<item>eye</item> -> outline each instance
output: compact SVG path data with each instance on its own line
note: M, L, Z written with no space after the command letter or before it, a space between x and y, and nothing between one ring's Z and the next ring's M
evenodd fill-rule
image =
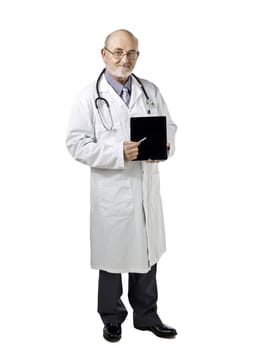
M121 57L122 57L123 53L123 51L119 50L118 51L114 51L114 56L118 58Z
M137 58L139 54L139 52L134 50L130 50L132 51L128 51L127 54L128 58L131 59L137 59Z
M137 53L136 51L128 51L127 55L132 58L135 57L136 57Z

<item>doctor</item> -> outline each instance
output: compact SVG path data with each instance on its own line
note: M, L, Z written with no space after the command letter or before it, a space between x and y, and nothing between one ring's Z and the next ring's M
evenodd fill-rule
M121 299L122 291L121 273L129 273L128 298L133 310L133 324L136 329L147 330L160 337L173 339L177 333L175 329L164 325L157 313L157 286L156 277L157 263L166 249L164 225L159 183L158 161L135 161L139 152L139 142L130 141L129 121L131 117L147 116L148 112L152 115L165 115L167 119L167 130L169 157L173 155L176 126L171 119L166 105L157 87L147 80L138 80L131 74L139 56L137 39L128 30L117 30L107 36L101 53L106 69L101 75L98 82L94 82L83 90L76 99L72 109L67 136L67 147L73 158L91 167L90 197L91 201L90 230L91 250L91 267L99 270L98 301L98 311L104 324L103 335L106 340L113 342L121 339L121 326L127 315L127 311ZM148 96L151 101L147 100L143 88Z

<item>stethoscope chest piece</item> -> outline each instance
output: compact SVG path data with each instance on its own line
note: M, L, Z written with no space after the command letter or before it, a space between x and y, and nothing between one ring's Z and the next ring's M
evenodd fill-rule
M147 107L148 105L149 110L155 108L155 103L151 100L153 99L149 98L146 100Z

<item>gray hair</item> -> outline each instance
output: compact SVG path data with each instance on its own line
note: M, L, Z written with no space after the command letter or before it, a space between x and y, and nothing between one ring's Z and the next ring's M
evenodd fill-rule
M109 43L110 39L112 35L118 32L124 32L128 35L138 44L138 39L129 31L125 29L121 29L114 31L107 36L104 43L104 46L107 47Z

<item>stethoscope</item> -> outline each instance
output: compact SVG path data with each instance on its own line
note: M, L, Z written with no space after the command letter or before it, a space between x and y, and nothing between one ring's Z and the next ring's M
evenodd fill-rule
M105 71L105 67L100 74L97 80L96 85L96 89L97 97L95 100L95 105L97 109L100 119L103 125L106 130L113 130L114 125L113 124L113 120L112 116L109 102L105 98L101 97L99 90L99 84L103 75ZM146 100L147 112L147 114L151 114L151 108L154 108L155 105L151 98L148 95L142 83L138 77L132 73L131 75L136 79L145 96ZM106 105L110 118L110 123L111 125L109 126L105 124L104 119L101 112L101 107L100 109L101 102Z

